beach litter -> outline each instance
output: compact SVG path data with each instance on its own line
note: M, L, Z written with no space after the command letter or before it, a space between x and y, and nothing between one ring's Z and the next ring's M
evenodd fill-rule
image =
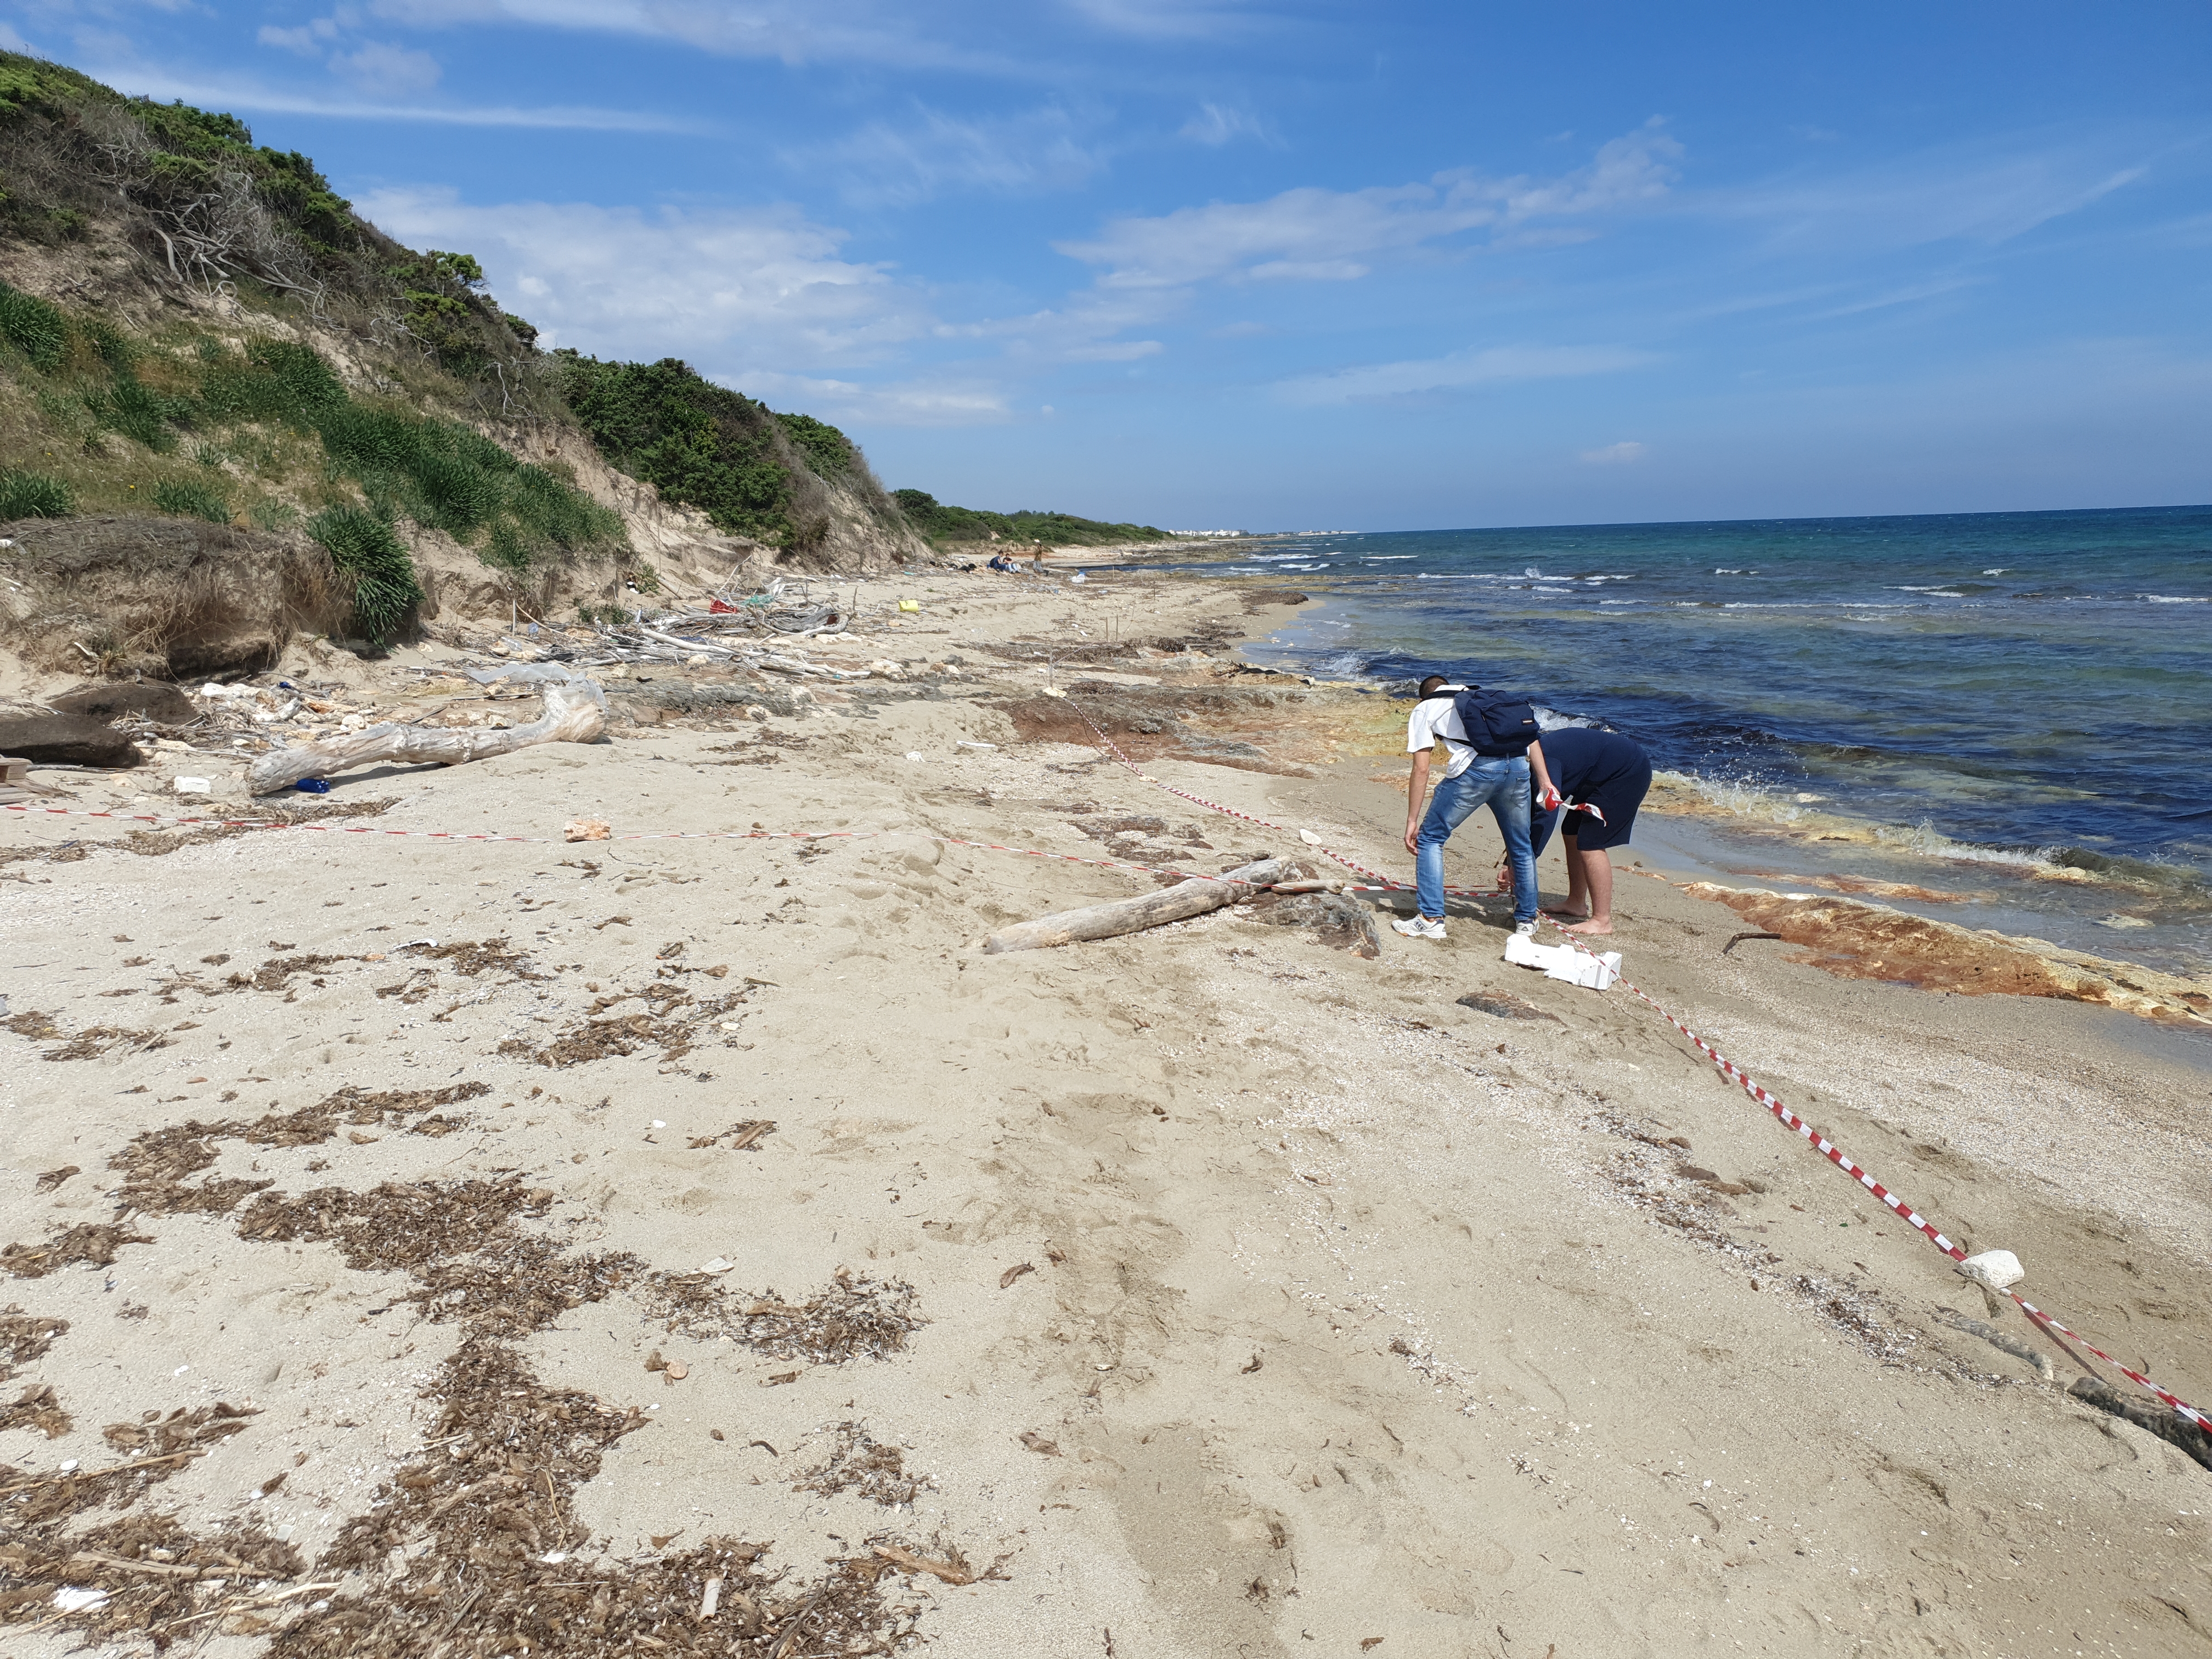
M1516 965L1541 969L1547 976L1583 988L1604 990L1619 979L1621 957L1619 952L1592 953L1573 945L1540 945L1528 936L1516 933L1507 939L1504 959Z
M1962 1276L1990 1290L2001 1291L2025 1279L2024 1268L2014 1254L2008 1250L1996 1249L1978 1253L1966 1258L1956 1265L1955 1271Z

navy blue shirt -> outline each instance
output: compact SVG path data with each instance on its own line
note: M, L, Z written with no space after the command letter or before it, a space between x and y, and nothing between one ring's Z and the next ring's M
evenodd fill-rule
M1638 808L1650 786L1651 769L1648 756L1637 743L1618 733L1589 727L1564 727L1542 732L1540 740L1552 783L1569 801L1591 805L1605 816L1602 825L1583 813L1569 813L1563 832L1577 835L1578 847L1592 851L1627 844ZM1557 825L1559 814L1545 812L1532 802L1533 844L1540 853Z

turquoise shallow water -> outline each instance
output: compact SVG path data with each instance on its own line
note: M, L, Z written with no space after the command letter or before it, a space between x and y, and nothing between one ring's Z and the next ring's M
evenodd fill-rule
M1636 737L1662 767L1692 775L1741 811L1741 828L1832 812L1888 827L1880 851L1822 854L1888 879L1927 879L1929 858L1971 866L1998 910L2023 910L2075 947L2202 971L2212 959L2212 507L2133 510L1783 520L1310 536L1205 567L1278 577L1323 601L1252 654L1334 678L1396 682L1433 668L1525 691L1554 719L1596 721ZM2097 878L2076 885L2033 876L2057 864Z

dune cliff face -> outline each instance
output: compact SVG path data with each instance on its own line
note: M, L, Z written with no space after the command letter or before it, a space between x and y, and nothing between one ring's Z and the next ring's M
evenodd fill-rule
M276 597L240 611L241 635L312 613L325 630L380 638L459 611L580 611L654 592L664 564L696 579L783 568L863 574L930 556L848 439L826 424L771 412L676 365L742 441L678 470L655 464L650 441L625 446L569 401L578 377L535 347L535 329L498 307L468 255L406 249L356 216L303 155L262 149L234 117L131 100L58 66L0 52L0 520L76 524L67 560L35 574L83 601L192 547L198 595L258 587ZM292 580L259 580L307 546L336 578L331 593L302 609ZM109 629L149 664L169 649L132 599ZM206 575L224 557L239 560L237 580ZM652 370L599 364L602 380ZM190 523L228 528L228 538L179 531ZM147 520L175 521L160 533L130 527Z

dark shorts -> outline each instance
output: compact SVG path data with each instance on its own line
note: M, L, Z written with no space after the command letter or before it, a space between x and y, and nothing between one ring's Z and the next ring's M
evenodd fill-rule
M1559 823L1562 812L1539 813L1533 824L1534 849L1540 854L1554 829L1576 838L1579 850L1601 851L1628 844L1638 810L1650 787L1652 774L1648 760L1603 778L1577 798L1597 808L1605 816L1603 823L1580 811L1565 812L1564 826Z

